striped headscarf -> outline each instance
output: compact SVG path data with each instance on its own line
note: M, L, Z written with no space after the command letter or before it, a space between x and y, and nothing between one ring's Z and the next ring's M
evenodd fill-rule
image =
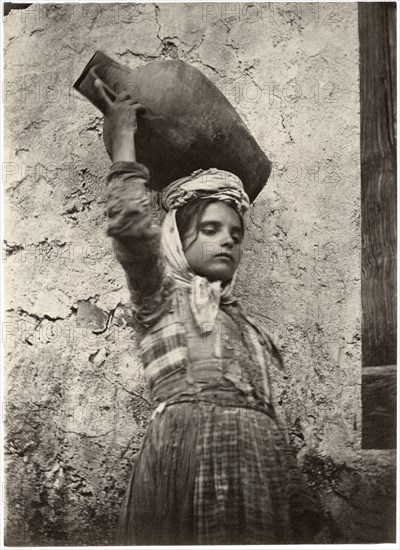
M206 170L197 170L190 176L179 179L167 186L162 193L161 200L163 208L168 211L180 207L197 198L212 198L233 204L236 210L243 216L249 208L250 202L247 194L240 179L235 175L229 172L213 168Z

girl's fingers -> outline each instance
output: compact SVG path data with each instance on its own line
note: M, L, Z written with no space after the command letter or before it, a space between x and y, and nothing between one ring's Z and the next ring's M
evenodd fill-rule
M116 101L119 102L129 100L131 99L131 95L130 92L124 91L126 92L121 92L117 97Z
M129 112L136 117L139 114L144 112L146 108L141 104L136 102L129 91L125 91L117 95L116 99L113 101L107 93L107 91L104 87L102 82L99 78L95 78L94 83L99 95L102 99L106 107L106 116L110 115L113 112L119 111L127 114L124 116L129 116Z
M135 98L133 93L128 91L123 91L125 92L121 92L117 97L117 100L118 102L125 101L128 103L132 105L136 104L140 105Z
M134 110L138 115L146 111L145 107L141 104L137 102L134 98L129 97L125 100L121 98L121 102L124 101L125 105L130 108Z
M100 79L96 78L94 82L94 84L99 94L104 101L105 103L108 107L112 107L113 103L104 89L102 85L102 83Z
M132 106L136 106L136 105L140 107L141 107L141 103L140 105L135 98L131 97L130 97L126 100L127 104L128 104Z
M133 106L138 114L144 113L146 109L145 108L142 104L136 102L132 104L132 108Z

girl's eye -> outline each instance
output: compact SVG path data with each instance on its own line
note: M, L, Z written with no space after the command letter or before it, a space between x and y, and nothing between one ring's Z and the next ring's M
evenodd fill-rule
M202 230L205 235L214 235L216 232L217 231L213 228L203 228Z

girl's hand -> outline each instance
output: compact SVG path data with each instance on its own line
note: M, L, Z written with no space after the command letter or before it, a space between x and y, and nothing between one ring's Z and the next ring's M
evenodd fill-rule
M130 93L126 91L119 94L113 102L106 90L104 88L101 80L97 78L94 83L107 108L106 115L110 120L117 130L133 132L135 133L137 129L137 114L145 111L144 107L133 99Z
M134 141L134 135L137 131L138 123L137 116L145 110L143 106L134 101L129 92L123 92L116 97L115 101L112 101L103 88L100 80L95 80L95 84L105 103L108 106L105 121L105 125L109 133L112 149L112 158L113 162L122 161L136 161Z

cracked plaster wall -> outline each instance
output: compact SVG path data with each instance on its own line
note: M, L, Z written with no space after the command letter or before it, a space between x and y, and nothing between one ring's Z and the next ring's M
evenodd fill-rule
M357 4L255 4L95 4L33 5L21 12L12 11L5 20L5 159L3 177L7 220L3 255L6 277L5 309L3 333L8 380L5 411L7 420L7 538L9 544L112 544L120 500L149 418L150 406L138 360L127 308L128 295L122 270L117 264L105 232L105 176L110 165L102 143L102 119L99 113L72 89L72 84L96 49L133 68L155 59L182 59L201 69L228 97L274 164L273 175L249 213L247 237L237 292L266 327L284 354L290 376L276 381L276 390L302 465L327 517L319 542L383 542L385 517L376 515L379 508L389 510L393 456L360 451L361 408L360 397L360 192ZM159 212L153 195L154 213Z

